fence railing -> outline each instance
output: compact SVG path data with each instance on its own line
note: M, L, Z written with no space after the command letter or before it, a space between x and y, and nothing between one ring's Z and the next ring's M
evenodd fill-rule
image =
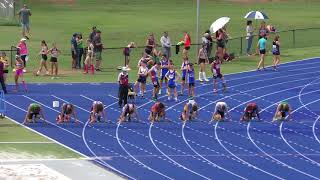
M296 48L299 48L315 46L320 46L320 27L318 28L314 28L294 29L276 32L276 33L271 33L268 39L268 48L266 49L271 49L271 43L275 35L276 34L280 34L281 50ZM105 62L103 66L106 68L113 68L116 66L124 65L123 47L108 47L103 49L102 57L104 62ZM245 55L246 51L247 43L246 36L242 36L240 37L234 37L229 39L226 47L228 53L233 53L237 56ZM144 52L145 46L140 46L133 49L130 55L130 66L135 67L136 65L131 63L136 63L140 58ZM196 62L196 56L198 52L198 48L202 44L192 44L189 53L190 60ZM171 49L171 58L175 61L180 63L182 59L181 54L181 50L179 54L175 54L175 50L174 45ZM10 54L10 59L14 61L14 55L16 54L17 50L15 46L11 46L9 50L0 50L0 51L4 51L8 54ZM253 44L251 49L252 53L255 50L258 38L256 34L253 40ZM63 50L62 55L66 57L70 56L70 50ZM214 55L216 49L214 44L212 55ZM162 47L157 47L158 51L160 51ZM13 66L13 61L10 62L11 66Z

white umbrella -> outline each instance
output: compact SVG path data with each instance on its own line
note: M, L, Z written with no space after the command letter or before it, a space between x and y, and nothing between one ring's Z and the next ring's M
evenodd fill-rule
M230 18L228 17L222 17L218 19L214 22L212 24L210 27L210 31L211 33L215 33L216 32L227 24L230 20Z

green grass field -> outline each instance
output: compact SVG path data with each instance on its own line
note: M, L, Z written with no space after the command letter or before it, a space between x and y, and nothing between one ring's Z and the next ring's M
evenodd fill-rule
M8 160L15 154L21 158L18 154L24 153L20 156L27 156L24 158L79 158L79 155L51 141L46 138L35 133L13 122L8 119L0 119L0 150L0 156L2 160L5 156Z
M154 0L147 1L143 0L79 0L72 3L63 3L63 1L51 1L47 3L37 0L26 1L32 11L31 24L31 39L28 43L30 51L30 60L28 64L28 69L34 72L25 74L28 82L83 82L94 81L98 82L115 81L117 74L115 67L123 64L122 50L104 50L103 55L103 62L104 72L98 73L93 77L83 75L81 71L71 71L70 44L71 33L82 32L86 40L92 26L96 25L102 32L104 47L125 47L129 41L135 41L139 46L143 46L148 33L154 32L157 40L161 37L163 31L168 31L173 43L177 42L183 38L182 31L187 30L195 43L196 1L170 0L164 0L160 1ZM209 28L212 22L219 17L226 16L232 17L228 27L229 34L232 38L244 36L246 20L242 17L250 10L261 10L267 13L271 19L267 22L274 25L281 31L297 28L320 27L319 15L320 2L315 0L298 0L262 3L232 3L228 1L216 0L201 0L200 11L200 28L201 32ZM281 37L283 53L283 60L288 61L319 55L318 48L320 39L318 30L296 31L296 45L298 49L294 49L292 42L292 32L281 32ZM38 51L42 39L47 40L50 44L55 41L63 52L59 60L61 79L53 80L49 77L35 77L34 75L39 63ZM2 26L0 30L1 40L0 49L8 49L12 45L16 45L20 38L20 28L13 26ZM258 58L241 56L237 61L230 63L223 67L224 73L236 72L246 69L254 69ZM130 65L135 68L131 71L131 81L136 80L136 65L143 49L135 49L132 55ZM230 52L240 53L240 39L230 41L228 48ZM191 60L195 62L196 46L191 48ZM181 61L181 54L173 56L173 60L179 65ZM267 65L271 63L269 55ZM246 44L244 39L243 50Z
M32 10L31 25L31 38L28 42L30 53L30 58L27 69L33 71L26 74L27 82L114 82L117 76L116 66L123 64L122 50L106 50L103 54L103 72L93 75L83 75L81 71L71 71L70 39L73 32L82 32L86 39L93 25L97 26L102 32L102 36L105 47L121 47L126 46L128 42L133 41L139 46L143 46L149 32L153 32L159 41L163 31L168 31L173 44L183 39L183 31L189 31L194 43L196 38L195 30L196 16L196 1L172 0L77 0L73 3L66 3L62 0L56 1L51 0L49 4L39 0L28 0L26 2ZM256 3L233 3L221 0L201 0L200 19L200 32L206 31L214 20L222 16L228 16L232 18L228 26L229 33L233 38L245 35L245 26L246 20L242 18L249 10L261 10L267 13L271 19L267 22L274 25L281 31L298 28L320 27L319 15L320 1L316 0L291 0L278 2ZM296 31L296 46L294 47L292 41L292 32L281 33L282 48L282 62L286 62L311 57L320 56L320 30ZM39 64L38 53L40 49L40 42L44 38L50 45L53 41L57 42L58 46L64 53L59 60L61 78L54 80L47 76L33 76ZM43 155L52 155L57 158L78 157L80 156L54 143L44 144L0 144L1 152L24 152ZM31 141L48 141L48 140L5 119L0 121L0 141L4 142ZM231 73L255 69L258 58L257 56L249 57L242 55L232 62L223 65L223 73ZM20 27L14 26L1 26L0 30L1 38L0 49L9 49L11 45L16 45L21 38ZM135 68L129 73L133 82L136 78L136 65L143 49L135 49L131 58L130 66ZM230 41L228 49L239 55L240 39ZM192 47L191 54L191 60L195 62L196 52L196 47ZM173 60L179 64L181 63L181 55L173 55ZM266 59L267 64L271 65L271 54ZM10 74L9 81L14 80Z

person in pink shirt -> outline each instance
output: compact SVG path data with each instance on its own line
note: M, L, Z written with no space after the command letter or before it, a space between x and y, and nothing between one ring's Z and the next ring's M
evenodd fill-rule
M190 49L191 44L191 40L190 36L188 32L184 32L184 41L183 39L184 45L183 54L183 58L188 58L188 53Z
M27 39L26 38L22 38L17 46L18 50L19 48L19 53L21 58L23 62L24 67L23 72L26 72L25 66L26 68L26 62L28 59L28 53L29 55L28 48L26 42Z

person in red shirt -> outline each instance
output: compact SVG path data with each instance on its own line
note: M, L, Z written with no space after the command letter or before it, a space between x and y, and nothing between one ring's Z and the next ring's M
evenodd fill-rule
M247 105L245 109L244 108L244 113L241 118L240 121L249 121L256 117L257 117L260 122L261 118L260 120L259 110L260 110L257 104L253 102L252 102L248 104Z
M149 120L152 122L161 120L159 119L161 118L165 118L165 107L163 103L159 102L156 103L151 107L151 111L149 116Z
M184 32L184 38L183 43L184 41L184 45L183 54L182 52L183 57L189 58L188 53L190 49L191 44L191 40L190 36L188 32Z
M127 70L128 71L126 67L124 67L123 66L122 71L118 76L119 88L119 100L118 105L119 103L119 108L123 107L122 106L123 103L123 105L127 104L127 100L129 87L129 79L128 74Z

